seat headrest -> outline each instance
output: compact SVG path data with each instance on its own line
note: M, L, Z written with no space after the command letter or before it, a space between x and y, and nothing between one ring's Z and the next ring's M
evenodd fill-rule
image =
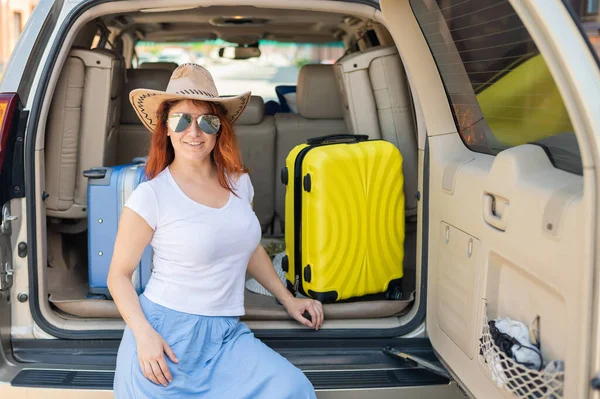
M263 98L259 96L251 96L246 108L236 122L236 124L241 125L254 125L259 124L263 121L265 112L265 104Z
M163 69L168 70L172 73L178 66L178 64L174 62L143 62L139 67L139 69Z
M302 116L309 119L343 119L343 112L340 93L334 73L333 65L313 64L309 64L303 66L300 70L298 79L297 90L297 103L298 113Z
M122 102L121 117L120 121L124 124L140 124L142 123L136 113L128 99L131 91L138 88L144 88L156 90L166 90L166 89L172 73L167 70L163 69L127 69L127 79L123 89L124 100Z

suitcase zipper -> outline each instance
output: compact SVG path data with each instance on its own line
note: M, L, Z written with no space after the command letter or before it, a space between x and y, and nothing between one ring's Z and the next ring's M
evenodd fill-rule
M295 277L294 286L294 294L300 293L306 296L301 281L302 257L302 242L301 238L302 228L302 192L303 188L302 181L302 162L308 152L319 145L310 145L301 150L296 158L294 168L294 249L294 273Z
M299 290L299 285L300 283L299 276L296 274L294 286L294 290L296 294Z

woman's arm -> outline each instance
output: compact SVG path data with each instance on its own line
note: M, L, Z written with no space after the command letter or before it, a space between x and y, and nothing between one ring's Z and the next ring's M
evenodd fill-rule
M166 386L166 380L172 381L172 377L165 362L163 353L166 352L172 361L178 362L171 349L150 324L143 313L139 300L131 279L133 273L138 265L144 250L151 241L153 234L153 230L143 218L125 206L122 212L107 281L109 290L118 309L124 320L132 331L136 340L140 365L146 377L156 383L161 383Z
M144 250L151 240L153 235L153 231L143 218L125 206L121 216L107 281L109 290L118 309L124 320L135 335L145 329L151 328L141 308L138 297L132 282L132 276L139 263Z
M257 248L251 257L248 266L248 272L264 287L275 296L293 318L305 325L314 328L318 330L323 324L323 311L322 304L318 301L312 299L296 298L290 293L281 281L275 271L272 262L262 245L259 244ZM311 316L311 320L306 319L303 315L306 310Z

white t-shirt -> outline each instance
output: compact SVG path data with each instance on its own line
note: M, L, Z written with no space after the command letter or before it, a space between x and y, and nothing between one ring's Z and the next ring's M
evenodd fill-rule
M260 242L261 236L260 224L251 206L254 192L250 177L246 173L230 183L238 197L230 193L228 202L221 208L214 208L203 205L191 199L178 187L168 167L152 180L141 183L132 193L125 205L140 215L155 230L151 243L153 250L153 272L143 294L155 303L177 311L208 316L244 316L244 289L246 269L250 258Z

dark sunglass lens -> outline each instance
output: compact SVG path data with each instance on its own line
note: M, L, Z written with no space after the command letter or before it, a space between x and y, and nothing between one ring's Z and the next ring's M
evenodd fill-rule
M178 133L185 131L190 125L192 120L191 116L188 114L181 114L173 114L168 120L171 130Z
M198 122L200 129L207 134L214 134L218 132L220 128L221 124L220 120L217 116L213 115L203 115L199 117Z

